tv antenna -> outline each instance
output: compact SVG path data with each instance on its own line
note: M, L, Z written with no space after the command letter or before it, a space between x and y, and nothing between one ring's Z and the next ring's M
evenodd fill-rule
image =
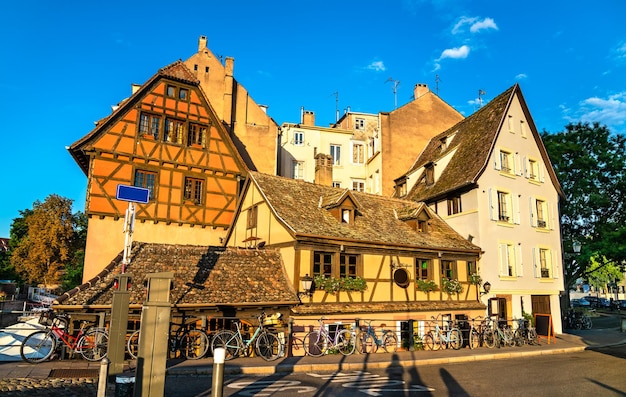
M482 96L486 94L486 92L484 90L480 89L478 91L478 98L479 108L482 108L483 104Z
M399 86L400 82L399 80L393 80L393 78L391 77L384 83L390 82L394 83L393 84L392 90L394 95L394 108L397 108L397 87Z
M339 95L338 91L337 91L332 94L333 95L335 96L336 108L336 122L338 121L339 117L338 100Z
M438 73L435 77L435 85L436 93L438 96L439 92L439 82L441 81L439 76Z

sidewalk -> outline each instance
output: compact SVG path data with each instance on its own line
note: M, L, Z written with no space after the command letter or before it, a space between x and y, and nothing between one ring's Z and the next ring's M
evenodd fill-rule
M225 362L224 374L239 374L268 375L276 373L317 372L342 370L363 371L374 368L385 368L391 366L401 366L405 367L449 363L455 363L567 353L608 346L626 344L626 333L621 332L619 328L606 328L576 331L558 335L547 343L546 339L542 338L539 346L508 347L488 349L488 348L433 351L399 351L395 353L355 354L349 356L331 355L320 357L296 357L282 358L272 362L268 362L258 357L248 358L244 357ZM0 363L0 379L23 378L44 379L50 377L81 378L98 378L100 362L88 362L84 360L64 360L32 364L21 362L8 362ZM213 373L213 358L181 361L171 359L167 364L167 376L206 375ZM134 361L129 368L132 372Z

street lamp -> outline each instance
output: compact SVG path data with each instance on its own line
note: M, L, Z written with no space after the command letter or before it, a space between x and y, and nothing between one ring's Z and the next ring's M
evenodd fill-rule
M491 288L491 284L487 281L483 284L483 290L485 291L481 291L480 294L481 296L489 293Z
M581 250L582 244L580 242L576 241L574 241L572 247L573 247L573 251L575 254L579 254Z
M301 286L303 290L303 292L298 292L298 296L306 296L311 297L312 295L312 291L313 278L306 274L301 280Z

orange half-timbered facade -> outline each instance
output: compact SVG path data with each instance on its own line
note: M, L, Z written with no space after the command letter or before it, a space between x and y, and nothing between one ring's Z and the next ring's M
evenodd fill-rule
M303 292L300 281L307 276L314 276L316 285L311 297L302 296L302 304L292 307L292 314L298 324L315 325L320 317L327 316L349 322L357 319L386 319L388 326L400 327L401 323L410 320L427 321L438 314L477 316L484 315L485 307L479 300L479 286L472 282L472 275L476 273L482 250L457 233L425 204L390 198L295 180L251 171L240 201L240 207L227 238L227 245L233 247L242 246L261 249L268 247L279 249L290 281L295 289ZM461 284L462 292L448 293L443 286L446 280L452 280ZM434 290L423 290L417 286L430 282L435 285ZM342 287L333 291L331 280Z
M88 177L86 210L89 220L85 264L83 280L89 280L105 267L124 247L124 217L129 203L115 199L118 185L128 185L146 188L150 191L148 204L136 204L134 239L145 242L176 244L220 245L234 216L241 182L245 178L246 168L229 135L213 109L194 74L180 60L161 70L143 85L134 89L133 95L118 105L110 116L98 122L94 130L69 147L69 151Z

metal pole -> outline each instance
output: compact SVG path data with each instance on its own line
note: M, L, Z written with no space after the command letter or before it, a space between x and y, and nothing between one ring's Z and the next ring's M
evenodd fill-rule
M214 352L214 361L212 379L212 397L223 397L223 380L224 372L225 352L225 348L216 348Z
M109 361L106 357L101 360L100 365L99 378L97 394L97 397L106 397L107 380L107 376Z

